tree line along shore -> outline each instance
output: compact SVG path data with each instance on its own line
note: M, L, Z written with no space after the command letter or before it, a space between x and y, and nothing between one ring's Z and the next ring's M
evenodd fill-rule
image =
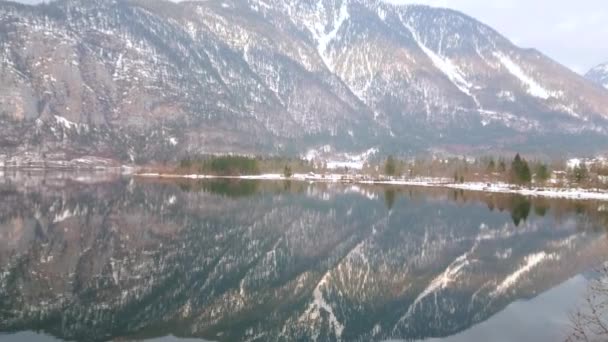
M379 159L362 163L360 168L339 167L329 168L327 161L317 160L308 160L297 158L236 156L236 155L186 157L175 166L167 166L160 168L144 169L144 173L148 171L163 174L186 175L204 175L224 177L256 176L268 174L280 175L284 178L290 178L295 175L312 174L321 177L338 174L346 178L352 178L385 181L389 180L434 179L452 183L497 183L510 184L526 187L579 188L590 189L608 189L608 162L602 159L546 162L539 160L527 160L518 153L510 159L502 157L459 158L405 159L389 156L385 159Z

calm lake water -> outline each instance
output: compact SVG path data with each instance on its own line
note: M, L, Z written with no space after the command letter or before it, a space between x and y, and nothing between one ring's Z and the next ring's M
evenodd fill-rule
M450 190L326 184L238 181L171 182L110 176L4 175L0 179L0 340L12 341L101 340L318 341L422 340L437 341L553 341L565 339L570 330L569 315L582 304L595 267L608 260L608 205L599 202L534 199L512 195L475 193Z

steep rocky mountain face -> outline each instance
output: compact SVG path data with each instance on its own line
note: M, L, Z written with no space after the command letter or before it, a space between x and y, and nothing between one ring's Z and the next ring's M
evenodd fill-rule
M608 63L604 63L593 68L585 75L585 77L594 82L604 87L604 88L608 88Z
M598 204L535 200L509 195L487 195L446 191L419 192L413 188L399 193L393 189L297 184L242 182L207 182L172 184L157 184L128 180L110 180L95 184L56 179L25 178L2 183L0 191L0 332L38 330L68 340L126 340L172 335L223 341L360 341L440 337L454 334L488 319L514 301L533 297L606 260L608 249L605 231L606 213L597 209Z
M39 163L49 159L72 159L90 155L132 162L167 161L188 153L220 153L224 152L298 154L324 146L343 152L359 152L374 147L385 153L410 153L428 150L476 151L521 149L546 152L564 148L568 151L605 149L608 132L608 92L535 51L518 48L494 30L458 12L421 6L394 6L378 0L346 0L214 1L173 3L165 0L60 0L47 5L28 6L7 2L0 3L0 151L2 163Z

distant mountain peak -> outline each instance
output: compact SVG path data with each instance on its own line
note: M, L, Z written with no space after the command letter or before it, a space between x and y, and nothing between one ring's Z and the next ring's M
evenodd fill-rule
M585 76L585 77L594 82L608 89L608 62L601 64L591 69Z

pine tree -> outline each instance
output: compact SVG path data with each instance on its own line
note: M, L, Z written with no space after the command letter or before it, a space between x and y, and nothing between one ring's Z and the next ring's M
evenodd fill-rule
M539 163L536 167L535 172L536 176L536 180L541 183L545 183L551 177L551 173L546 165L542 163Z
M385 164L385 174L389 176L395 176L396 172L396 163L393 157L394 156L389 156L386 161Z
M487 171L491 173L495 171L496 167L496 164L493 158L490 160L488 164Z
M576 166L573 171L573 176L574 180L578 183L582 182L588 178L588 170L585 164L584 163L580 163L580 165Z
M519 177L521 182L527 184L531 183L532 178L531 171L528 164L524 159L522 162L522 166L520 171L520 175Z
M284 171L283 174L284 178L291 178L293 174L291 167L289 165L285 165Z
M511 181L517 184L527 184L531 183L531 172L528 164L526 160L522 158L518 153L514 159L511 166Z
M502 173L506 172L506 165L505 161L501 159L499 162L498 169L499 172Z

